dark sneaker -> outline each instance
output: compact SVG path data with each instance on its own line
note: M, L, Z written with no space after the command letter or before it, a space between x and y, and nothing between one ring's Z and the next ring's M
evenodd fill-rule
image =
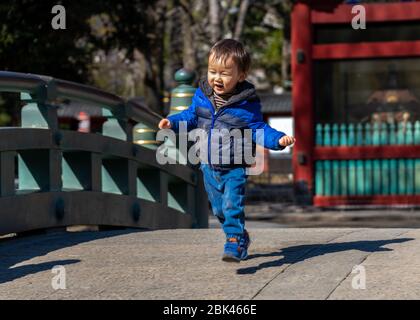
M248 232L247 233L246 229L242 237L229 237L226 242L224 248L224 252L222 260L228 262L240 262L241 260L245 260L248 256L248 251L247 251L251 241L250 240Z
M222 258L223 261L230 262L240 262L241 260L241 253L242 249L239 245L239 242L237 238L233 237L229 238L228 238L225 244L224 248L224 252Z
M241 260L246 260L246 259L248 256L248 249L251 243L251 242L248 231L244 229L244 233L239 242L239 245L241 248L242 249Z

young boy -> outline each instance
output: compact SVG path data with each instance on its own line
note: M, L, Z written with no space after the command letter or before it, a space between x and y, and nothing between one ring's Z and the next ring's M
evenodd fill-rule
M236 129L243 130L248 129L252 130L252 140L261 144L268 149L281 150L295 142L294 138L272 128L263 121L259 99L256 94L255 87L249 82L245 80L250 67L250 57L240 42L230 39L220 41L213 46L209 54L207 78L201 80L189 109L160 121L158 128L178 130L180 121L186 121L188 131L199 127L208 133L208 143L209 149L217 148L223 153L227 147L233 150L235 141L229 138L230 145L214 143L211 139L212 130L223 129L231 130ZM242 153L242 161L238 161L237 155L228 152L230 159L221 163L208 156L209 163L201 163L205 187L214 214L222 225L226 238L222 260L230 262L238 262L247 258L250 241L249 235L245 228L244 215L244 204L245 186L247 178L246 171L247 166ZM254 132L258 129L263 130L263 142Z

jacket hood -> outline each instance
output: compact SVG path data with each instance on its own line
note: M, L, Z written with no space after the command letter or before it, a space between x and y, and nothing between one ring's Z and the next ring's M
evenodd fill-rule
M256 93L256 90L254 85L246 80L242 82L239 82L235 88L234 93L227 102L224 106L232 105L238 102L246 100L249 101L260 101ZM213 90L208 82L207 77L204 77L199 80L199 87L204 94L212 101L213 97Z

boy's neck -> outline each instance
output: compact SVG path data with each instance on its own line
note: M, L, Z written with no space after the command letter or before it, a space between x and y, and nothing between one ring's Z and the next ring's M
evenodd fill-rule
M238 83L235 87L229 100L226 104L230 105L242 100L247 99L255 100L258 99L256 93L255 88L253 84L245 80L245 81ZM211 87L208 82L207 77L202 77L199 82L199 86L203 93L214 103L214 91Z
M213 92L213 97L214 103L216 110L224 106L233 95L233 92L231 93L218 94L215 92Z
M234 95L236 93L233 91L230 92L221 94L217 94L216 92L213 92L213 94L226 100L227 99Z

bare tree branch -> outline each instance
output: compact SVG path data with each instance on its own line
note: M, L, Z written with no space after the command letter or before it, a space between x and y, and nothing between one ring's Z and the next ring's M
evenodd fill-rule
M220 21L224 21L228 13L232 7L233 3L234 0L230 0L226 2L228 3L227 4L225 10L222 10L222 13L220 15Z
M217 42L220 38L220 33L221 35L220 28L220 22L219 18L220 8L219 4L217 0L209 0L209 6L210 26L210 31L211 39L212 43L213 43Z
M237 21L234 34L234 39L239 40L243 31L244 25L245 20L248 9L250 2L249 0L242 0L241 3Z

